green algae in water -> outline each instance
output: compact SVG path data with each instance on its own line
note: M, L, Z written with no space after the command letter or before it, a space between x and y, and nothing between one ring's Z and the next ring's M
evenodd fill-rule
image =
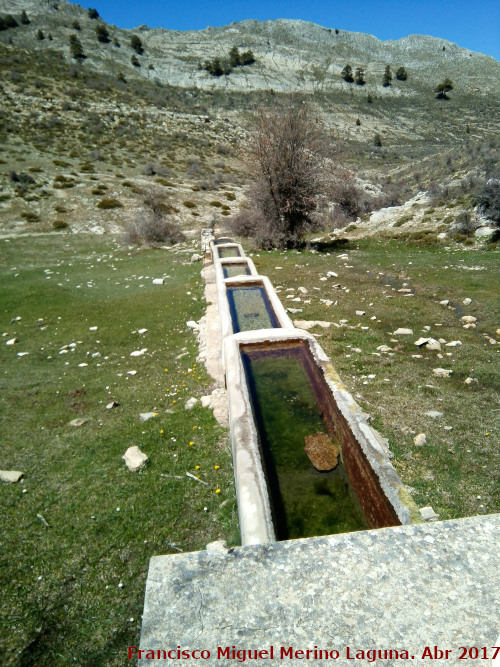
M270 328L279 328L278 322L270 305L265 289L259 286L251 286L247 287L237 286L237 287L227 287L227 297L229 303L234 332L246 331Z
M320 473L312 465L304 449L306 436L319 432L328 433L304 366L298 358L286 357L284 350L281 357L264 356L252 358L243 351L242 354L261 443L263 456L274 515L277 538L283 540L368 529L368 525L348 481L344 467L341 462L334 471Z
M250 271L246 264L224 264L223 267L223 272L224 278L229 278L238 276L243 275L250 275Z
M218 248L219 259L220 258L222 259L227 258L234 257L238 257L240 256L239 249L237 248Z

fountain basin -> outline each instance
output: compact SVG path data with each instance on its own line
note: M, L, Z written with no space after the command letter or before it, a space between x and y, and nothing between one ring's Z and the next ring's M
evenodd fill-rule
M238 332L262 329L285 328L293 328L293 324L288 316L269 279L264 276L240 276L233 278L229 278L218 282L218 295L219 313L223 338Z
M381 436L369 426L361 409L343 386L322 349L310 334L297 330L287 331L283 329L240 333L225 339L225 358L232 445L242 545L271 542L301 530L299 523L307 524L307 516L294 520L295 527L285 526L281 517L293 514L287 498L276 501L276 487L280 487L279 475L286 475L287 461L298 457L300 452L286 452L282 445L276 462L269 467L269 452L262 452L270 437L262 429L273 410L267 412L256 404L254 381L249 374L248 367L252 360L263 359L266 365L275 358L294 359L294 372L303 386L305 377L309 385L291 409L291 417L285 413L282 423L293 420L298 424L298 415L309 403L312 422L299 427L326 432L340 450L343 469L337 474L343 483L348 482L353 490L344 491L354 509L360 507L364 517L354 529L377 528L410 523L413 506L398 475L389 460L388 451ZM309 488L303 492L305 482L290 481L298 493L284 493L291 498L304 495L321 496L320 501L327 506L326 515L335 503L324 502L336 494L329 477L316 474L309 470L313 491ZM293 397L293 381L285 379L276 391L277 396L285 386L285 401ZM350 525L353 512L345 511L351 518L341 517L338 523L339 532L353 529ZM326 533L331 532L334 522L327 519L317 521L315 525L323 524ZM318 513L317 506L309 510L299 507L301 515ZM268 383L277 387L282 370L278 369L278 379L266 378ZM299 466L307 469L308 465L303 459Z

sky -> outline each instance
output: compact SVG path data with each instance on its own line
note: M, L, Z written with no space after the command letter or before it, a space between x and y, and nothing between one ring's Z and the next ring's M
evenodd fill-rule
M314 22L324 27L371 34L382 40L397 39L412 34L423 34L445 39L465 48L490 55L500 61L500 0L274 0L217 0L210 2L206 0L96 0L90 3L80 2L81 6L95 8L106 22L128 29L144 24L151 28L161 27L173 30L199 30L211 26L221 26L246 19L269 20L280 18L297 19Z

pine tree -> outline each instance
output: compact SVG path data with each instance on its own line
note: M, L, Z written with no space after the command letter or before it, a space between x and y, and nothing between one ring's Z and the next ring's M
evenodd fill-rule
M98 19L100 18L99 14L97 10L93 8L88 8L87 13L90 19Z
M45 39L45 36L42 30L40 29L37 30L36 36L37 40L41 41Z
M101 23L100 22L97 26L96 24L95 30L97 38L100 43L108 43L110 42L110 38L109 33L105 25Z
M76 60L81 61L85 59L86 57L84 53L82 45L76 34L72 34L69 39L70 45L70 49L72 57Z
M21 23L25 25L29 25L30 23L30 21L27 15L25 10L23 10L21 14L21 18L20 19Z
M383 77L383 86L386 87L390 86L393 78L391 70L389 65L385 66L385 71Z
M401 81L406 81L408 77L405 67L401 66L396 71L396 79L400 80Z
M81 27L79 21L75 19L72 24L72 29L79 31L81 30Z
M132 63L134 67L141 67L140 63L135 54L131 56L131 63Z
M354 80L357 85L364 86L366 82L365 77L364 69L360 67L357 67L355 74Z
M352 72L352 67L348 64L346 64L341 73L341 77L348 83L350 83L354 82L354 80Z
M142 55L144 51L143 44L142 46L142 42L140 39L137 35L133 34L131 37L130 42L130 46L135 50L137 54Z
M229 54L229 62L232 67L237 67L241 65L241 57L237 47L235 46L234 46L230 49Z
M439 99L449 99L447 93L453 90L453 85L451 80L447 77L435 88L436 98Z

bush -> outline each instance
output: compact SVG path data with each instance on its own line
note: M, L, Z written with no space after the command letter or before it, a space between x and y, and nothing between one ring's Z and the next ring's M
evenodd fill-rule
M408 77L406 69L402 66L396 70L396 79L402 81L406 81Z
M29 25L30 23L30 21L27 15L25 10L22 10L20 21L21 21L21 24L25 25Z
M0 18L0 31L9 29L10 28L15 28L19 25L16 20L11 14L8 14Z
M37 30L36 36L37 40L41 41L45 39L45 37L43 31L40 29Z
M134 55L132 55L131 58L131 62L134 67L141 67L140 63L136 56Z
M462 211L456 216L454 224L454 231L459 235L467 238L472 236L478 227L479 225L477 221L473 220L472 216L470 211Z
M500 228L500 180L490 178L478 196L478 204L479 209L486 217L494 222Z
M96 25L95 30L97 38L100 43L109 43L110 41L110 36L108 31L105 25L100 23Z
M106 210L116 208L123 207L123 206L117 199L109 197L106 197L101 200L97 205L98 208Z
M255 237L256 239L257 245L259 245L263 229L265 229L265 222L261 215L258 211L250 209L244 209L236 214L228 221L228 225L231 231L234 235L246 238Z
M143 45L141 40L137 35L133 34L130 39L130 44L131 48L133 48L138 55L142 55L144 51Z
M377 133L374 137L374 138L373 142L376 147L381 147L382 145L382 139L380 135L380 134Z
M183 204L185 207L191 209L196 207L196 205L194 202L187 200L189 201L184 201Z
M92 19L99 19L100 17L98 11L94 8L88 8L87 13L89 18Z
M75 30L80 31L81 29L81 27L79 21L75 19L72 23L72 29Z
M69 226L67 222L61 220L57 220L53 222L53 226L54 230L60 230L68 228Z
M72 34L69 39L70 47L70 51L73 58L78 61L83 61L86 57L84 53L82 45L76 34Z
M348 83L353 83L354 81L352 70L352 67L348 64L346 64L341 73L341 77Z

